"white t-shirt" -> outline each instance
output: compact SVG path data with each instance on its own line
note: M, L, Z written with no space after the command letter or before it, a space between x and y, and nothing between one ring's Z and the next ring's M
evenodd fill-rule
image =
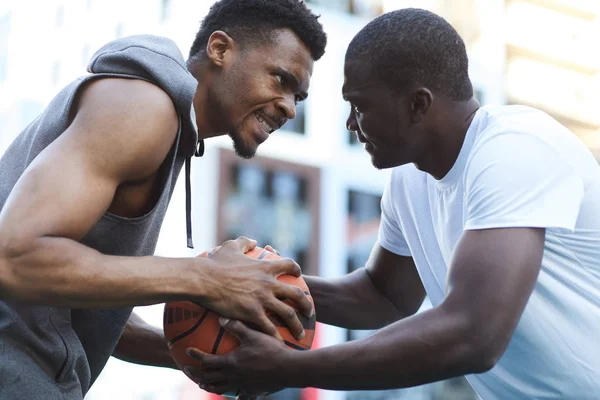
M445 177L439 181L410 164L395 168L382 198L382 221L379 235L380 245L396 254L413 257L422 281L434 307L444 300L448 270L456 244L464 231L504 227L545 227L546 235L541 271L532 294L506 351L495 367L485 373L466 377L482 399L514 400L523 399L600 399L600 168L590 152L575 135L543 112L525 106L485 106L478 111L469 128L457 161Z

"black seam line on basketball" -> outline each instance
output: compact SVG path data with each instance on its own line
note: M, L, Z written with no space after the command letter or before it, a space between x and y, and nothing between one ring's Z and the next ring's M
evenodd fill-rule
M263 259L269 252L266 250L265 250L259 255L258 260L259 260Z
M284 342L287 346L295 349L298 350L300 350L305 351L309 349L307 349L295 344L288 341L284 340Z
M178 335L171 340L167 343L167 346L170 347L176 342L182 339L190 334L197 329L200 324L201 324L208 314L210 310L205 310L199 320L195 323L193 327L186 331Z
M277 297L278 300L283 301L287 300L289 298L281 296L283 297ZM312 295L309 293L311 292L306 291L303 292L303 293L308 296Z
M222 326L219 330L219 332L216 339L211 352L212 354L216 354L218 347L223 336L225 332L225 330Z

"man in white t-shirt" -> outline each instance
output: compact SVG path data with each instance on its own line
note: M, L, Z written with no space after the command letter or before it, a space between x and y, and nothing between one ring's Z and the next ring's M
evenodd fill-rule
M214 392L240 388L246 393L259 393L286 387L316 387L341 390L404 388L464 374L482 399L600 399L600 168L589 150L569 131L542 111L522 106L480 106L473 97L464 42L445 20L425 10L405 9L383 15L370 23L352 40L346 55L344 97L352 106L347 128L355 132L377 168L395 168L383 195L380 234L366 267L339 279L306 278L315 301L319 321L353 329L383 328L368 338L308 352L293 351L265 335L252 331L237 321L223 321L224 326L239 337L242 344L235 352L221 357L192 352L205 366L194 372L202 379L202 387ZM434 307L415 315L427 293Z

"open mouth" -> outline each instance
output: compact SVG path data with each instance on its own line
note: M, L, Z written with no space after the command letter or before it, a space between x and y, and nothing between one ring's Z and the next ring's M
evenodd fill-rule
M263 116L258 113L254 114L258 121L267 133L270 134L280 127L278 126L274 126L273 122L269 122L262 117Z

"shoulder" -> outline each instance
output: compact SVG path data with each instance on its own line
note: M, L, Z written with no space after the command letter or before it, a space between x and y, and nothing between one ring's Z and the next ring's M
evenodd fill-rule
M89 124L108 124L117 131L139 127L135 131L131 131L128 135L135 135L142 131L146 132L145 136L151 136L147 133L171 136L175 134L178 123L178 119L174 104L169 96L161 88L143 80L120 78L104 78L92 81L82 89L76 107L76 120L83 121Z
M131 170L133 177L142 177L148 173L152 173L162 162L172 146L178 131L179 120L172 100L162 89L148 82L138 79L105 78L94 80L83 88L77 101L74 118L69 130L76 140L119 165Z
M576 136L552 117L540 110L531 107L518 105L510 105L508 106L485 106L481 108L478 119L477 136L473 148L473 152L489 142L501 141L528 142L546 142L549 146L559 141L577 141Z
M141 79L117 78L107 78L105 77L92 80L82 88L77 106L78 110L100 105L107 107L114 111L118 110L120 106L126 105L133 106L138 110L143 112L145 110L160 113L160 117L163 117L171 111L175 112L174 104L168 94L159 87L151 83ZM98 112L102 110L95 109Z
M164 37L149 35L135 35L117 39L107 43L99 49L92 57L87 68L89 72L94 73L112 72L125 73L130 73L135 65L146 66L150 64L154 66L157 65L154 61L162 61L158 64L171 63L180 67L186 69L185 61L181 52L175 43L170 39Z
M470 152L467 167L478 166L482 167L497 163L516 163L520 165L560 158L568 159L573 156L569 153L583 151L583 146L575 135L547 114L539 110L525 106L486 106L481 109L482 114L478 120L477 134Z

